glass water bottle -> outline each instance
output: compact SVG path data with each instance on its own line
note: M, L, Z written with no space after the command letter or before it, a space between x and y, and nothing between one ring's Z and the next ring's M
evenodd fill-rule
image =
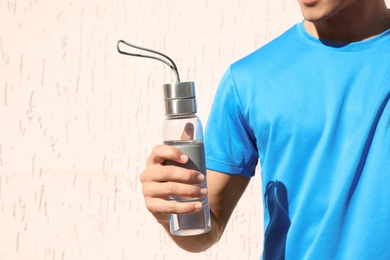
M185 164L179 164L172 161L166 161L165 165L174 165L191 169L197 170L205 175L205 180L201 187L207 187L206 176L206 170L203 137L202 123L196 114L197 110L196 106L195 87L193 82L179 82L177 83L164 85L164 90L166 118L163 125L163 134L164 144L176 147L189 157L189 161ZM208 232L211 228L209 207L208 202L208 197L202 198L188 198L171 196L169 200L180 202L198 201L202 203L203 207L200 211L190 214L170 214L170 231L173 235L182 236L187 236L196 235Z

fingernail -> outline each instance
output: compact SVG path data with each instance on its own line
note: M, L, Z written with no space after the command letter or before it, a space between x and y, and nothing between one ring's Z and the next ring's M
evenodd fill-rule
M197 180L201 182L203 182L205 178L203 174L199 174L197 177Z
M184 162L187 162L188 158L188 156L184 154L181 154L180 156L180 160Z
M200 194L204 196L208 195L207 194L207 189L206 188L202 188L200 191Z
M203 208L203 204L199 202L194 205L194 206L196 210L201 210Z

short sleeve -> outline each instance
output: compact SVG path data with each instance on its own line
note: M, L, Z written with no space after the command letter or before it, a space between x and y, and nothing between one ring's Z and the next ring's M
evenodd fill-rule
M207 124L205 130L205 142L206 164L208 169L230 174L250 177L254 175L256 166L258 161L258 156L255 139L253 135L252 130L249 126L246 118L243 113L239 95L232 76L230 67L226 72L221 80L215 96Z

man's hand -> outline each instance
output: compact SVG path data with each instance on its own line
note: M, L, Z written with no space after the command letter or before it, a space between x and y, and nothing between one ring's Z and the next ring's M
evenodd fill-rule
M202 209L202 202L181 202L169 201L169 196L185 197L190 198L196 198L205 197L207 193L207 189L199 187L203 182L205 178L202 173L194 170L190 170L180 167L169 165L164 165L165 160L170 160L180 164L185 164L188 160L188 156L184 154L179 150L173 147L166 145L157 145L147 159L146 168L142 173L140 177L143 187L143 193L147 209L152 213L159 223L163 224L167 224L169 220L169 214L180 214L193 213Z

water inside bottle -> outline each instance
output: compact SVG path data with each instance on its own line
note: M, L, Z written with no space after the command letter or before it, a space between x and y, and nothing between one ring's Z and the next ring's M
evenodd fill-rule
M170 219L170 228L173 235L185 236L196 235L208 232L211 228L210 221L210 214L208 202L208 197L204 198L188 198L171 196L169 200L176 201L179 203L184 202L192 202L197 201L202 202L203 207L201 211L190 214L171 214ZM199 171L206 175L206 169L204 153L204 145L202 141L194 140L189 141L166 141L165 144L176 147L189 157L189 161L185 164L179 164L172 161L167 161L165 165L173 165ZM198 186L207 187L206 179L203 184Z

